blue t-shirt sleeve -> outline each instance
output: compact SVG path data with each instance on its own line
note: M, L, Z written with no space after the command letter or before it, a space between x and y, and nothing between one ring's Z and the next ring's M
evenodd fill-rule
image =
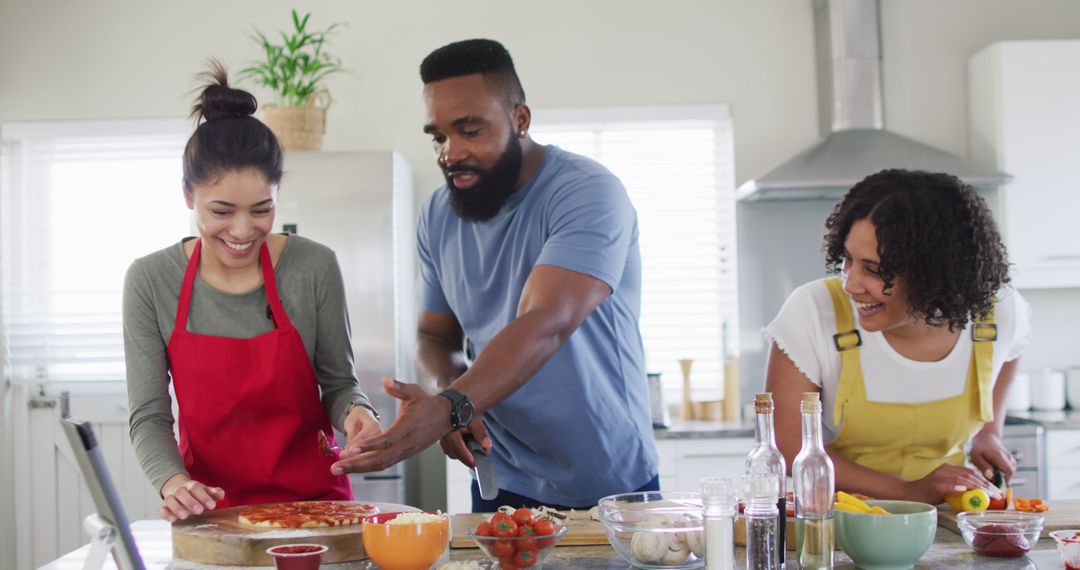
M636 238L637 228L636 213L621 182L613 174L591 176L556 193L549 204L548 235L536 264L552 265L594 277L604 282L614 291L621 280L631 243Z
M439 280L435 262L430 249L429 228L429 201L421 210L417 226L417 248L419 263L419 273L417 279L417 287L420 310L435 313L452 313Z

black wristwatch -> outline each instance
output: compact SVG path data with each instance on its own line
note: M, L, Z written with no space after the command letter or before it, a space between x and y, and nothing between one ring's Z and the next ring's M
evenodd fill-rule
M446 398L451 402L450 417L451 423L454 430L460 429L466 427L474 419L475 409L471 400L466 396L456 390L448 388L439 393L438 395Z

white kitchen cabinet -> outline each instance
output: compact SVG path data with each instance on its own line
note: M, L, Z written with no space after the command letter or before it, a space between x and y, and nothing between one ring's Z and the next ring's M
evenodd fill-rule
M1080 429L1052 429L1046 431L1046 447L1047 479L1048 489L1046 500L1080 499Z
M1014 284L1021 288L1080 287L1080 240L1076 236L1076 226L1080 212L1080 179L1075 172L1080 158L1080 40L1012 41L993 44L974 55L969 62L969 142L971 158L1013 176L1011 183L989 195L1014 268Z
M723 477L740 478L744 471L745 459L753 445L753 438L749 437L733 438L656 439L660 466L660 486L663 491L698 491L701 477ZM471 476L470 470L459 462L447 459L447 511L451 513L471 512L471 496L470 492Z
M744 473L746 456L753 447L753 438L741 437L737 438L662 439L657 441L660 458L661 489L672 491L699 491L701 479L705 477L729 477L738 480Z

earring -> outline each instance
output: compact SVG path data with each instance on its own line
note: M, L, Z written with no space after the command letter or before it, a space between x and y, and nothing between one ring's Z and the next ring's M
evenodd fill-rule
M526 131L525 130L521 130L519 133L519 137L523 137L526 135Z

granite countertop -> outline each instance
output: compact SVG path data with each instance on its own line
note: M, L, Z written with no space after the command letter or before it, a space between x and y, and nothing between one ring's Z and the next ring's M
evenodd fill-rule
M1080 410L1060 410L1056 411L1031 411L1021 412L1009 411L1008 416L1027 419L1038 423L1048 430L1057 429L1080 429Z
M938 568L967 569L1028 569L1061 568L1062 564L1052 539L1044 538L1037 543L1036 548L1023 558L999 559L975 555L957 534L939 526L934 544L916 565L915 569ZM148 570L233 570L237 567L218 567L172 559L170 524L163 520L150 521L138 521L132 525L133 533ZM544 563L544 569L597 569L626 570L631 567L608 545L595 546L559 546ZM41 570L80 570L89 551L87 545L53 562L43 566ZM449 561L484 560L483 554L476 548L450 550ZM376 566L367 561L321 565L328 570L376 570ZM839 549L836 554L836 568L854 568L853 562ZM745 548L736 547L737 567L745 566ZM105 569L116 569L110 558L105 565Z
M754 422L749 420L733 421L724 421L684 420L673 419L668 428L655 428L654 432L657 439L696 439L754 437Z
M1039 541L1035 549L1022 558L1004 559L980 556L973 553L958 534L939 527L934 543L913 568L918 569L938 568L969 569L1026 569L1061 568L1062 564L1053 539L1045 538ZM568 546L557 548L544 562L544 569L613 570L626 570L631 567L608 546ZM451 560L479 560L484 558L477 549L452 550ZM835 568L856 568L851 560L838 548L835 558ZM745 567L745 548L736 547L736 568Z

